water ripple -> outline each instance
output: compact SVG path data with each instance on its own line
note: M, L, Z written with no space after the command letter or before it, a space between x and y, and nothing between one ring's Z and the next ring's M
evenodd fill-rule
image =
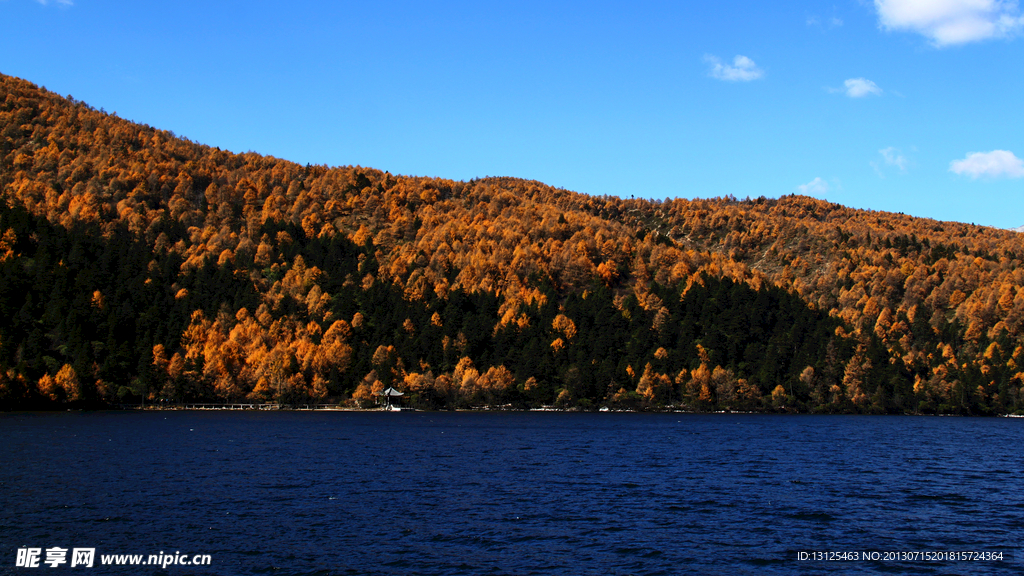
M1019 421L1000 419L643 414L407 413L148 413L0 414L0 523L1 573L11 572L17 547L96 547L98 553L153 554L168 550L213 555L213 573L224 574L734 574L847 573L878 574L1003 573L1022 564L935 562L799 562L798 551L1012 550L1024 528L1024 507L1015 488L1023 463L1013 450L1024 438ZM168 574L193 573L176 566Z

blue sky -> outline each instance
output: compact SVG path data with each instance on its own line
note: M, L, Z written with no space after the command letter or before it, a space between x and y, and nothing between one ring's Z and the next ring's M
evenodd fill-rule
M398 174L437 176L461 180L491 175L523 177L588 194L651 198L809 194L849 206L1002 227L1024 225L1024 13L1015 2L993 0L851 0L774 3L733 0L710 2L518 2L514 3L377 1L117 2L102 0L0 0L0 70L130 119L238 153L250 150L303 163L368 166Z

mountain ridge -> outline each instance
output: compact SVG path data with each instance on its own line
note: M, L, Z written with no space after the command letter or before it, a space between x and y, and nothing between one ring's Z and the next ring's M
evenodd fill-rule
M0 111L0 184L8 204L0 217L3 276L0 336L0 401L9 406L134 400L237 399L366 403L385 385L404 386L415 404L437 407L501 404L533 406L783 410L849 412L1005 413L1021 409L1021 346L1024 335L1023 245L1014 232L847 207L808 197L652 201L589 196L526 180L495 176L466 182L399 175L361 167L304 166L255 153L233 154L109 115L4 75Z

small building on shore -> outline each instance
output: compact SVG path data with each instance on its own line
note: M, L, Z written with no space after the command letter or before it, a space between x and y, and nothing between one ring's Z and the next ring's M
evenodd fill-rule
M379 394L377 398L377 404L383 404L383 410L401 409L401 397L405 395L392 387L388 387Z

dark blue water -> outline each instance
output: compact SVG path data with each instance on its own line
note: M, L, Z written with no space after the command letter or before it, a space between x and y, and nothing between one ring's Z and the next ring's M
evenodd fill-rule
M1002 574L1024 569L1020 550L1024 533L1024 420L909 417L539 413L123 412L119 413L0 414L0 573L275 574L596 574L785 574L789 573ZM818 562L797 560L799 551L950 551L1003 551L1005 561L876 561ZM96 548L94 568L15 568L18 548ZM210 554L212 565L198 569L183 566L119 568L99 565L101 554L160 554Z

